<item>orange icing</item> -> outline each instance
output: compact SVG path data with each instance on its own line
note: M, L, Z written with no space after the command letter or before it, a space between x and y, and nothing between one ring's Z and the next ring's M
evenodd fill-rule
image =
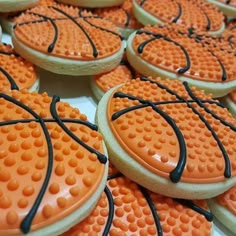
M20 89L26 88L30 88L35 82L38 79L37 76L35 68L33 64L25 60L14 52L13 48L10 45L0 44L0 67L12 77L19 88ZM11 86L9 81L4 73L0 71L0 92L7 91L11 90ZM5 53L11 53L9 54L3 54Z
M233 214L236 216L236 186L233 187L224 193L220 195L215 198L218 203L222 206L226 208Z
M133 5L132 0L126 0L121 6L115 7L103 8L95 9L94 13L102 17L112 21L115 24L120 27L125 28L137 29L141 27L141 24L137 21L132 12L132 9Z
M94 60L110 56L120 50L122 43L117 29L110 21L95 17L91 13L85 12L81 12L84 17L79 17L80 9L75 7L58 4L53 7L36 7L27 11L17 18L16 26L14 32L16 38L29 47L38 51L58 57L81 60ZM48 49L55 39L55 27L50 20L46 20L42 17L34 14L39 14L51 19L55 19L53 21L58 31L58 36L52 52L48 52ZM98 52L97 58L93 54L93 48L88 38L90 38ZM75 20L70 19L54 8L60 9ZM83 31L77 24L78 24L84 29L85 33ZM38 20L42 22L35 23L33 22ZM36 35L40 35L40 37L35 37ZM32 22L30 23L24 24L27 22ZM96 25L94 27L90 24Z
M175 1L169 0L161 1L163 0L145 0L141 7L146 11L164 23L168 23L172 22L178 16L179 12L179 6L181 6L181 15L179 19L175 23L183 25L188 28L191 27L195 28L197 30L204 31L208 31L207 27L208 21L206 15L208 16L210 23L211 21L210 31L215 31L219 30L222 26L224 18L222 13L218 11L217 7L205 1L201 0L192 1L184 0L179 0ZM135 0L139 5L144 0Z
M48 151L47 144L44 133L40 125L30 113L18 106L0 97L0 118L1 122L15 120L24 120L31 119L33 120L25 123L19 122L15 124L0 126L1 137L0 138L0 187L0 234L5 235L20 234L19 226L21 222L33 205L36 198L42 186L45 176L48 164ZM105 165L100 162L95 154L93 154L76 142L55 122L44 122L51 138L53 150L53 167L49 183L41 203L33 220L31 230L33 231L44 227L68 216L80 207L90 198L91 198L98 187L104 174ZM24 90L20 91L15 90L10 95L16 99L29 107L43 119L52 118L50 111L50 105L52 100L45 92L41 95L36 93L31 94ZM70 122L66 122L65 125L73 134L89 146L103 154L102 141L102 136L97 132L82 124ZM86 121L86 116L80 113L79 109L70 107L68 103L58 102L56 106L57 113L61 119L81 120Z
M158 35L159 34L164 35L169 39L181 45L186 51L189 56L190 62L190 68L185 73L179 74L178 69L186 67L187 63L186 56L182 49L174 43L162 38L154 40L146 44L142 52L138 53L138 46L145 42L155 37L153 35L149 35L145 33L136 34L132 42L133 49L136 53L136 56L140 57L144 60L158 68L198 80L223 83L222 78L223 72L220 64L218 60L219 59L226 70L227 78L225 82L236 79L236 56L230 51L228 51L229 47L228 42L222 39L218 46L218 41L215 39L211 39L207 36L190 35L179 27L173 25L164 27L156 25L157 26L147 26L140 30L142 31L148 31ZM200 43L198 37L201 37Z
M125 97L123 98L111 96L107 106L107 118L111 129L116 139L129 156L153 173L165 178L169 178L169 174L178 164L180 152L179 141L174 131L164 118L150 106L129 111L113 121L111 119L112 115L117 112L127 108L136 106L142 104L137 100L132 100ZM207 127L186 103L179 103L175 102L164 105L158 105L159 108L170 116L182 134L184 138L186 146L186 164L183 171L181 179L182 182L204 183L213 183L225 180L224 174L225 166L223 155L216 141ZM147 101L158 102L177 101L176 96L172 95L165 90L160 88L155 84L149 82L141 81L137 79L129 82L117 89L117 91L137 97ZM236 149L235 144L236 136L236 132L222 124L219 120L214 119L213 116L205 111L193 102L194 107L207 121L215 132L228 155L231 163L231 176L236 176ZM154 79L178 94L185 99L192 100L181 82L177 81ZM223 108L215 104L203 103L212 112L235 127L236 121L226 108ZM205 95L203 91L199 91L192 87L192 92L201 100L212 100L211 95Z
M138 185L124 176L118 177L108 180L107 185L108 188L112 194L114 205L114 215L109 233L110 236L123 235L138 235L142 236L151 235L156 235L158 234L154 219L150 208L145 198ZM184 236L191 235L211 235L211 223L206 220L204 216L177 202L170 198L162 196L158 194L147 191L147 192L155 206L158 215L160 219L160 223L163 231L163 235L180 235ZM85 220L78 224L62 235L63 236L98 235L102 235L103 232L108 219L109 211L109 203L105 193L101 197L97 205L91 214ZM204 209L206 209L206 201L202 200L194 203Z

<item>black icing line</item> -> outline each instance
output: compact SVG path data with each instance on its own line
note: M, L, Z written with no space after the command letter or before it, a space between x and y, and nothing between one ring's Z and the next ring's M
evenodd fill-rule
M19 54L18 54L14 52L8 52L0 50L0 54L9 56L13 55L17 57L19 57Z
M4 73L3 74L8 80L10 84L11 90L19 90L19 88L16 83L12 76L5 70L1 67L0 68L0 72Z
M142 0L140 3L140 6L144 6L142 5L144 4L146 0Z
M232 39L234 38L234 35L230 35L227 39L228 42L231 48L234 49L234 44L235 44Z
M186 50L182 45L175 41L171 39L166 36L161 34L157 34L149 31L143 30L139 30L135 33L138 34L140 34L145 33L145 34L154 36L155 37L150 39L146 41L145 41L138 46L138 50L137 48L138 53L142 53L145 46L150 42L158 39L162 39L166 41L174 44L181 49L185 56L186 60L186 66L183 68L178 69L178 73L182 74L189 70L191 66L191 61L187 51Z
M176 3L178 7L178 14L172 21L173 23L177 23L177 22L180 18L182 14L182 8L180 3L176 2Z
M52 116L56 121L61 128L73 139L83 147L89 151L89 152L93 153L97 156L100 163L105 164L107 161L107 157L103 154L102 154L98 151L89 146L85 143L81 141L78 137L71 132L62 121L59 117L56 110L56 103L60 101L60 98L57 96L53 96L52 102L50 107L50 111Z
M114 203L112 194L107 186L106 186L104 191L108 200L109 208L109 212L107 222L102 235L105 236L109 235L109 232L113 221L114 215Z
M193 111L197 114L198 114L199 118L203 121L206 126L211 133L213 137L217 143L221 151L225 161L225 168L224 175L226 178L230 178L231 176L231 169L230 160L226 150L225 149L222 143L217 135L214 130L203 116L198 112L194 109ZM183 82L183 84L190 97L195 100L200 107L204 108L204 110L208 113L212 115L212 112L204 106L198 98L196 98L190 89L187 83L185 82ZM213 117L215 118L218 120L219 120L218 117Z
M126 66L129 70L131 74L132 79L135 79L136 75L136 72L135 71L130 65L127 61L122 60L120 63L120 65L122 65Z
M0 97L22 108L31 114L36 119L37 119L40 124L42 128L47 142L48 150L48 165L46 175L41 189L40 190L38 195L32 207L28 213L22 221L20 225L20 228L23 233L26 234L30 231L30 228L35 215L37 212L39 206L43 198L48 185L50 180L53 164L53 149L49 133L48 132L46 125L44 123L43 119L36 113L31 109L25 105L20 102L9 96L4 94L0 94Z
M126 22L124 23L125 27L128 27L130 22L130 15L127 10L123 9L125 8L119 8L125 13L126 17Z

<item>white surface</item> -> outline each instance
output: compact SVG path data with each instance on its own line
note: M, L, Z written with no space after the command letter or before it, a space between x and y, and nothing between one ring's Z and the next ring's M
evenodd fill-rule
M94 119L96 108L96 101L92 94L91 89L90 91L89 81L88 77L81 77L60 75L54 74L41 69L38 69L40 76L40 88L39 93L46 92L51 96L58 95L62 100L67 102L73 106L79 108L79 110L87 116L90 122L94 123ZM223 227L219 222L215 221L214 226L214 236L233 236L233 234ZM9 35L3 34L2 42L7 43L11 43L11 39Z

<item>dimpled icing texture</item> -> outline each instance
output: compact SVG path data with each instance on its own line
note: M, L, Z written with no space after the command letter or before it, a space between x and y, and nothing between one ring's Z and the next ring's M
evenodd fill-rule
M227 40L229 44L231 47L231 49L235 49L236 47L236 20L233 20L229 22L226 29L223 34L223 37L227 38Z
M228 51L229 45L226 40L224 44L226 48L222 48L221 45L217 45L218 40L214 39L210 40L209 37L199 36L201 37L194 36L191 31L188 33L182 31L182 27L165 26L147 26L137 32L132 42L133 49L139 57L151 64L161 69L198 80L213 82L221 82L235 80L236 78L236 57L232 51Z
M157 18L164 23L168 23L173 22L183 25L188 28L191 27L195 28L196 30L205 31L216 31L220 29L223 23L224 18L222 13L218 11L218 9L214 5L202 0L193 1L181 0L176 1L168 0L164 1L160 0L135 0L137 3L139 5L146 11Z
M110 229L107 232L110 236L123 235L138 235L142 236L158 234L158 227L153 216L153 214L149 204L143 192L147 194L156 210L160 220L160 226L164 235L200 235L211 235L211 223L206 220L204 216L170 198L166 197L160 195L141 188L135 183L123 176L112 175L108 180L107 185L113 201L112 205L114 205L114 216L112 220L112 224L108 227L108 217L112 215L111 208L109 208L109 200L105 193L103 193L96 207L93 211L92 214L79 224L73 227L61 236L89 235L88 236L102 235L106 226ZM195 201L195 204L201 208L206 209L206 201L203 200L199 201Z
M95 76L95 83L105 92L114 87L117 85L130 81L133 78L132 73L130 69L127 65L123 64L121 64L113 70L107 73L102 74Z
M230 212L236 216L236 186L234 186L224 193L216 197L215 199L218 203L219 204L224 207L228 209Z
M20 91L14 90L9 96L13 99L27 106L43 119L46 126L45 132L38 121L34 118L30 112L4 98L0 93L0 133L1 131L0 141L0 235L6 235L19 234L21 222L33 206L36 198L39 192L42 187L48 166L48 159L50 159L49 148L51 142L53 155L52 160L52 170L46 191L40 204L31 226L31 230L36 230L53 223L67 216L84 204L94 193L99 185L105 169L104 165L99 161L97 156L86 149L68 134L71 132L84 143L103 154L101 135L87 126L79 123L88 119L78 109L70 107L68 103L58 102L53 104L52 99L45 92L41 95L34 93L29 94L26 90ZM62 121L69 130L69 132L65 132L59 124L53 119L50 110L55 108L58 119ZM48 143L45 137L47 131L50 138Z
M182 83L176 80L172 81L168 79L163 81L159 79L152 80L145 78L148 81L142 81L138 79L132 80L119 88L116 92L120 92L125 95L111 96L108 103L107 110L107 115L110 127L117 140L124 150L134 159L150 171L162 177L169 178L169 174L177 165L178 161L183 158L181 151L185 146L186 150L186 161L181 178L182 182L212 183L224 180L224 173L226 165L222 152L216 140L223 146L231 162L231 176L235 176L236 172L236 149L235 145L236 135L235 129L236 121L232 116L217 100L213 100L210 95L205 95L203 91L192 88L191 91L193 98ZM166 113L173 120L177 127L177 132L169 124L159 112L154 110L153 106ZM185 142L184 147L181 147L180 138L176 133L180 131ZM199 116L203 117L216 135L215 139L210 130ZM204 108L199 106L196 101L197 97L203 103ZM172 91L168 91L158 86L158 84L165 86ZM231 127L222 123L221 119L229 123ZM150 101L158 104L151 105ZM123 109L136 108L132 110L125 110ZM212 114L216 115L219 118L214 118ZM119 116L112 120L112 116ZM207 108L211 112L206 112Z
M0 44L0 90L1 92L5 91L9 91L11 88L11 84L9 78L12 79L19 89L25 88L29 88L34 84L37 79L37 75L33 64L25 60L15 53L12 47L9 45L4 44Z
M113 55L115 53L120 50L122 42L119 33L113 24L106 20L93 16L92 14L75 7L58 4L53 6L45 7L36 7L27 11L18 17L14 31L16 38L29 47L44 53L50 53L50 55L65 58L84 60L91 60L98 59ZM40 35L40 37L35 37L35 35ZM57 37L56 31L59 33Z
M137 29L141 27L141 25L135 18L132 12L132 0L126 0L121 6L115 7L105 8L95 9L94 13L100 16L110 20L115 24L120 27L126 28Z

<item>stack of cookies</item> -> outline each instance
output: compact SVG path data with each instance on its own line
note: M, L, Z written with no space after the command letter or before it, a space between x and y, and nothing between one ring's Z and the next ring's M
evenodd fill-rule
M3 31L3 41L0 46L0 235L14 236L19 235L73 236L78 235L194 235L236 235L236 41L236 1L190 0L68 0L10 1L0 0L1 23ZM54 94L61 93L72 78L82 86L87 83L93 96L92 101L96 104L95 125L87 117L92 111L81 112L79 105L75 107ZM65 77L60 92L56 86L49 96L47 87L40 89L40 82L58 77ZM89 94L78 92L77 97L89 99ZM5 43L8 34L12 41ZM45 77L45 72L54 76Z

